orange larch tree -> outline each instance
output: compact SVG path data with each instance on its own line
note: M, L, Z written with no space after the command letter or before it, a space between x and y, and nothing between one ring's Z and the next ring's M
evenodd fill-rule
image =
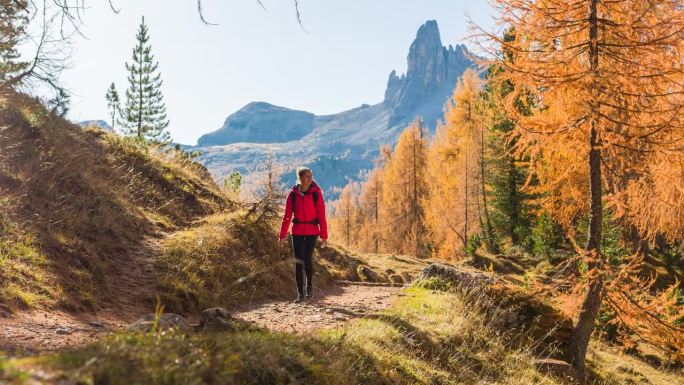
M359 198L359 202L363 216L363 224L360 232L359 241L359 251L379 253L381 249L382 239L382 225L384 218L380 218L382 196L383 174L383 169L381 165L377 165L374 169L369 172L365 181L362 186Z
M460 240L464 249L468 246L468 240L471 235L481 231L489 249L493 249L493 229L489 216L486 193L484 144L486 127L483 100L481 96L483 82L473 69L467 69L459 81L452 97L445 107L444 126L440 127L431 147L430 155L432 177L442 185L430 189L434 193L429 202L431 227L446 241L446 230L457 236ZM453 246L441 245L452 250ZM449 175L448 172L454 172L459 174ZM459 228L455 227L456 222Z
M684 122L684 72L682 55L684 47L684 9L680 1L629 0L617 1L587 0L492 0L500 12L498 19L501 25L514 28L515 38L508 42L497 35L483 32L485 47L493 55L505 51L513 54L513 60L505 60L500 55L496 63L507 69L500 78L513 84L514 88L507 98L506 112L517 124L513 133L518 153L529 157L532 169L546 193L545 207L569 228L582 213L589 217L588 240L583 253L588 270L584 298L570 343L570 359L582 382L587 380L585 357L595 320L604 297L606 279L610 280L600 248L603 210L608 209L617 217L637 227L642 235L652 239L658 233L672 238L681 237L684 227L684 179L682 173ZM520 104L528 102L530 115L520 114Z
M421 121L417 119L403 131L399 138L393 154L386 164L382 188L382 207L381 214L385 219L383 236L390 249L400 252L421 255L425 252L426 237L423 207L427 194L428 185L426 175L427 151L427 143Z

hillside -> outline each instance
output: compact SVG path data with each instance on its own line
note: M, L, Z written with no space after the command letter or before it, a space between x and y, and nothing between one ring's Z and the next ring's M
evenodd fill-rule
M253 172L253 167L266 159L269 150L274 152L276 160L291 168L304 163L314 168L318 181L325 191L344 185L349 178L356 180L360 171L371 167L373 159L378 156L380 144L394 143L405 126L418 117L422 118L426 126L434 132L438 120L442 117L443 107L453 91L458 79L466 69L475 65L467 48L462 45L444 47L442 43L437 23L433 19L420 26L407 54L407 72L399 76L394 70L389 75L383 101L372 105L365 104L353 109L330 115L317 115L260 102L251 103L229 116L220 129L199 138L197 147L192 148L204 152L200 159L219 181L233 171L240 171L243 175Z
M49 113L34 100L19 94L0 96L0 212L2 268L0 304L6 311L34 307L54 307L73 310L96 309L117 302L116 288L122 286L121 278L130 254L145 249L147 237L190 224L196 217L213 213L228 207L230 203L220 192L203 167L188 161L179 153L146 152L125 139L96 129L83 129Z

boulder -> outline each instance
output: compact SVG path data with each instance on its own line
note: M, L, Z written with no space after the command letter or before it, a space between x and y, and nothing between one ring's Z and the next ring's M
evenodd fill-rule
M426 283L425 287L436 288L447 288L461 294L462 299L486 317L488 326L508 333L512 339L524 344L532 345L542 353L558 358L567 357L567 344L573 329L571 320L538 296L509 285L503 280L494 275L475 270L463 269L439 263L433 263L423 268L415 284L420 286L422 281Z
M361 281L368 282L378 282L382 280L378 274L368 266L366 265L359 265L357 268L357 273L360 278Z
M404 283L404 279L401 275L397 274L390 274L389 277L390 282L396 284L402 284Z
M471 271L460 269L440 263L432 263L422 269L416 281L419 283L425 280L437 279L448 284L449 287L458 287L462 290L474 291L489 287L498 281L493 276L479 271Z
M235 331L235 320L225 308L217 307L207 309L201 312L199 325L197 327L198 330L207 331Z
M571 364L565 361L547 358L543 359L537 359L533 362L535 366L539 371L551 374L557 377L571 382L578 378L576 371Z
M173 328L176 328L183 331L187 331L191 330L190 324L180 315L172 313L162 313L157 320L156 314L148 314L128 326L128 330L137 331L149 331L156 327L157 330L161 330Z

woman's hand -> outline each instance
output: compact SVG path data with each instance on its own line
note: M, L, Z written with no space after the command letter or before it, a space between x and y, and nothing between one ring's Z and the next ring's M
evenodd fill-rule
M282 247L283 240L279 237L278 236L278 240L277 242L279 247Z
M321 239L320 243L320 247L326 247L327 244L327 240L325 239Z

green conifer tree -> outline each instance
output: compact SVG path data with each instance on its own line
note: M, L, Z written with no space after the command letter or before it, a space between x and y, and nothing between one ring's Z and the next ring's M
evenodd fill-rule
M121 113L120 109L120 100L119 95L114 82L112 82L105 96L107 103L108 108L111 115L111 127L114 132L115 130L115 126L117 115Z
M164 145L171 143L170 133L166 129L169 124L161 91L162 82L161 77L157 70L158 64L151 53L148 30L143 18L136 37L137 43L133 50L132 64L126 63L128 73L129 88L126 92L126 105L122 114L127 134L135 137L139 142L147 144Z
M0 84L4 83L28 69L29 62L20 60L20 54L17 49L22 40L26 38L26 30L29 19L28 5L26 0L0 0Z
M530 229L534 220L533 213L535 208L533 195L521 190L528 177L528 169L520 165L522 159L516 159L512 152L516 140L509 138L515 126L515 122L507 118L503 111L502 102L503 98L511 92L513 85L507 81L500 81L496 78L506 69L500 65L492 65L489 69L487 75L488 80L483 93L484 103L491 113L487 149L489 156L487 161L491 170L487 182L491 186L492 196L492 218L498 237L508 237L513 245L526 246L529 250L532 242ZM504 41L510 41L514 38L514 30L509 30L504 33ZM506 51L499 53L507 60L512 60L512 55Z

